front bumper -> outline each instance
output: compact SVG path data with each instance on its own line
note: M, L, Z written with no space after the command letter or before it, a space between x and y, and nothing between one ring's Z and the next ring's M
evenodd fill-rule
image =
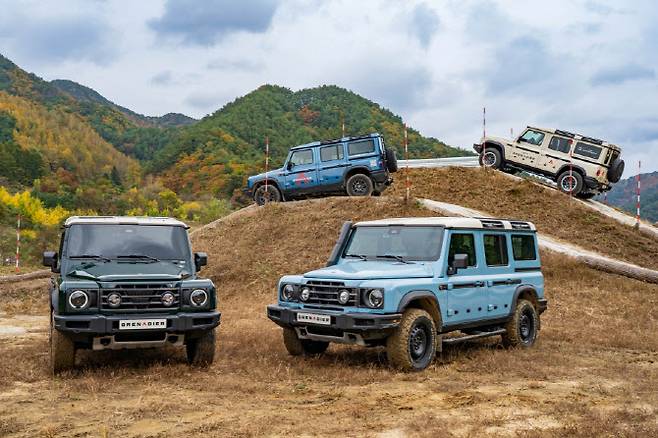
M162 331L179 333L210 330L216 327L220 324L221 313L217 311L210 311L206 312L195 312L160 315L154 314L134 314L102 315L98 314L88 315L54 315L54 322L55 328L60 331L78 334L103 335L132 332ZM167 319L167 328L148 330L119 330L119 321L132 320L147 320L150 319Z
M345 331L386 331L395 329L399 325L402 314L398 313L392 314L347 313L326 310L312 309L292 309L276 305L269 305L267 308L267 314L268 318L280 326L285 327L292 327L309 326L330 328ZM297 312L327 315L331 316L331 325L318 325L297 321Z
M482 151L482 144L473 144L473 148L479 155Z

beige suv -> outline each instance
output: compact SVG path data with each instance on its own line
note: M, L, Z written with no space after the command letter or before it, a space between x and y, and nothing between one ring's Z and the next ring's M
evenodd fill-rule
M519 137L512 140L504 138L488 136L482 138L480 144L474 144L474 149L480 156L480 164L510 173L521 171L532 173L551 179L556 183L559 190L586 199L611 189L611 184L619 181L624 171L624 161L620 159L621 149L617 146L601 140L565 131L532 127L527 127Z

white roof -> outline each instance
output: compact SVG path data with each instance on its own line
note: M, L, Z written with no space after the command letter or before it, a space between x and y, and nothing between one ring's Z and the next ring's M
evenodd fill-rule
M64 224L65 227L75 224L92 224L115 225L150 225L173 226L179 226L189 228L186 224L176 219L167 217L125 216L72 216L67 219Z
M391 218L359 222L354 225L359 226L392 226L396 225L405 226L441 226L447 228L486 229L526 230L536 231L535 225L528 221L488 218L450 217L410 217L408 218Z

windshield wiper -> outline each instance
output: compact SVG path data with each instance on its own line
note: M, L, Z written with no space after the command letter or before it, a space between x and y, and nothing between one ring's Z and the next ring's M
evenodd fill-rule
M154 262L158 262L161 260L159 259L148 255L142 254L131 254L127 255L121 255L117 256L117 259L139 259L148 260Z
M70 259L83 259L85 258L98 260L106 262L108 262L112 260L102 255L88 254L84 254L80 255L76 255L67 257Z
M387 258L394 259L400 262L407 264L414 264L414 262L406 260L401 256L399 255L386 254L384 255L378 255L375 257L382 258Z
M345 254L345 257L356 257L361 259L362 260L366 261L368 260L366 255L360 254Z

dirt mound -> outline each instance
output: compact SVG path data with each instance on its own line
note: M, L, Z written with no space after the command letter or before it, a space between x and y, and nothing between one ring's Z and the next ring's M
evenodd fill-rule
M301 272L324 265L343 221L386 217L432 215L430 211L389 198L354 199L334 198L321 200L269 205L246 215L238 215L199 231L193 238L194 250L209 252L209 266L202 271L216 282L224 319L218 331L217 362L207 370L189 369L181 351L91 353L82 355L78 371L53 380L47 372L47 332L34 330L17 341L0 340L0 435L19 436L47 435L188 436L449 436L657 436L658 376L658 287L593 270L571 260L547 253L542 254L549 306L542 319L542 329L537 346L528 350L503 350L495 339L445 348L443 356L422 374L402 374L389 369L383 350L333 345L323 357L302 359L288 356L281 342L281 330L265 317L265 306L276 299L275 285L280 275ZM20 300L23 292L27 304L15 308L37 315L48 315L34 292L14 290L10 300ZM12 326L24 325L22 317L12 318ZM0 308L7 305L0 293Z
M527 220L534 222L539 231L565 241L573 243L586 249L652 269L658 269L658 246L656 239L641 233L577 202L570 202L569 197L557 191L545 190L528 181L509 178L496 171L485 171L479 168L466 168L451 167L438 169L410 169L409 173L412 184L411 196L456 204L466 207L488 212L500 218L511 218ZM404 169L397 176L397 183L390 188L387 194L400 196L404 195Z

